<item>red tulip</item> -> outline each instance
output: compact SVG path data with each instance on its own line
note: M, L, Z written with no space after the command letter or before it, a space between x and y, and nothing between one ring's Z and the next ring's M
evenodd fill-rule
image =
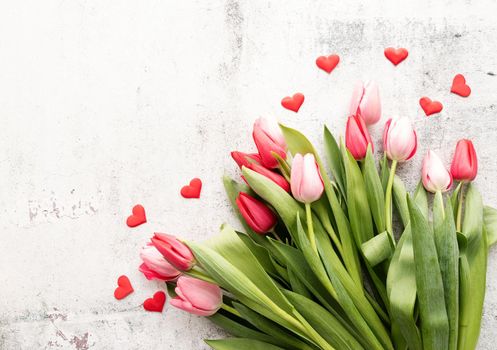
M155 279L165 281L170 281L176 279L181 273L171 265L153 245L150 242L147 246L143 247L140 253L140 257L143 262L138 269L145 275L145 277L150 280Z
M277 221L276 215L273 212L267 205L247 194L241 191L239 195L236 199L236 203L242 216L243 216L247 224L256 232L260 234L268 233L276 225Z
M171 300L171 305L195 315L202 316L210 316L216 313L221 307L223 299L222 292L219 286L205 281L185 276L180 276L176 284L175 293L178 295Z
M234 160L238 165L241 169L244 166L248 167L251 164L255 162L259 164L261 163L261 158L259 154L255 153L250 154L237 151L233 151L232 153L231 151L231 155Z
M478 162L476 152L474 148L473 143L469 140L463 139L458 141L455 152L453 160L451 166L451 173L454 179L458 181L470 181L474 180L477 174L478 166Z
M270 179L271 180L287 192L290 192L290 185L286 179L281 175L262 166L254 163L250 163L247 167L252 170Z
M358 115L353 115L348 118L346 129L346 146L349 150L354 158L357 160L363 159L366 155L368 145L371 145L372 152L374 149L373 144L369 133L365 123L363 119Z
M254 124L253 133L253 138L261 158L261 164L268 168L277 168L278 163L272 152L278 154L281 158L286 159L286 148L287 146L279 127L276 122L271 122L266 119L259 118Z
M177 269L181 271L187 271L191 269L195 263L193 254L189 248L175 237L174 236L162 233L154 233L154 236L151 240L153 244L157 249L166 259L170 263Z

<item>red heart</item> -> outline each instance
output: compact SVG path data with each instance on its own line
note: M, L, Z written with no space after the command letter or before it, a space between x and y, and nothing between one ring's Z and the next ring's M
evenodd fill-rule
M149 298L144 301L143 306L145 310L153 312L162 312L166 300L166 296L163 291L159 291L154 294L152 298Z
M118 286L115 290L114 293L114 297L118 300L120 300L124 298L133 292L134 290L130 282L128 277L124 275L123 275L118 278L117 282Z
M471 89L466 83L465 77L461 74L457 74L454 78L452 83L451 92L459 95L463 97L467 97L471 94Z
M327 73L331 73L335 67L336 67L340 60L339 56L334 54L333 55L325 56L321 56L316 59L316 65L321 69L327 72Z
M199 198L202 186L202 182L199 178L195 178L190 181L190 184L183 187L182 188L180 194L185 198Z
M396 49L392 47L389 47L384 50L384 53L387 59L391 61L394 65L398 65L400 63L408 57L408 51L404 48L398 48Z
M128 217L126 222L129 227L135 227L142 224L146 222L146 218L145 211L144 207L142 205L138 204L139 205L135 205L132 209L132 213L133 214Z
M426 97L422 97L419 102L427 117L433 114L441 112L443 108L443 105L438 101L432 101L430 98Z
M296 112L298 112L305 99L304 95L301 93L295 93L292 98L288 96L282 99L281 104L283 107L289 110Z

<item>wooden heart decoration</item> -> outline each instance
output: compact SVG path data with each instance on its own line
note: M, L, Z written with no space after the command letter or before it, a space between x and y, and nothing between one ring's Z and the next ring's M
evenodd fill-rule
M408 51L404 48L397 48L389 47L384 50L384 54L386 58L390 61L396 66L408 57Z
M202 187L202 182L199 178L195 178L190 181L189 185L183 186L180 192L181 194L184 198L199 198L200 196L201 191Z
M316 59L316 65L321 69L328 73L331 73L337 65L339 63L340 59L338 55L334 54L333 55L325 56L321 56Z
M130 227L135 227L140 225L146 222L146 217L145 210L143 206L139 204L136 204L132 209L132 215L130 215L127 219L126 224Z
M441 112L443 108L443 105L438 101L432 101L430 98L426 97L422 97L419 102L427 117L433 114Z
M303 103L305 98L303 94L301 93L296 93L291 97L288 96L282 99L281 104L283 107L287 109L297 113Z
M115 290L114 293L114 297L118 300L120 300L124 298L133 292L134 290L132 286L128 277L124 275L123 275L118 278L117 282L118 286Z
M465 77L461 74L457 74L454 78L452 83L451 92L463 97L468 97L471 93L471 89L466 83Z
M152 298L149 298L144 301L143 306L145 310L153 312L162 312L166 300L166 296L163 291L159 291L154 294Z

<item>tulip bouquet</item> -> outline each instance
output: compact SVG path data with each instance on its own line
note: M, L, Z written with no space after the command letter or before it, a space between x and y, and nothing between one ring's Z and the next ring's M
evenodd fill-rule
M206 316L233 336L227 339L207 340L208 345L218 350L268 349L316 350L397 349L467 350L476 348L482 315L488 248L497 241L497 210L482 205L482 199L473 181L477 174L477 157L471 140L458 141L450 172L434 152L429 151L423 161L421 181L413 194L408 194L402 180L396 173L397 165L413 157L417 149L417 135L409 119L405 117L387 120L383 136L383 154L377 166L368 126L379 121L381 112L377 85L371 83L358 86L354 94L346 127L345 140L337 139L324 127L324 144L327 167L310 142L298 131L267 119L259 119L254 123L253 136L258 153L232 152L232 156L240 168L243 182L224 177L226 191L244 228L243 232L223 224L220 234L203 243L182 241L168 234L156 233L141 253L143 264L139 267L147 278L165 281L174 306L196 315ZM443 195L452 187L453 179L459 183L451 195Z

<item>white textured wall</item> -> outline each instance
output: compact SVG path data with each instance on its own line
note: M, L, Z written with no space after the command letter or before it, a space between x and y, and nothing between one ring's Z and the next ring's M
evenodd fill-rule
M250 128L255 116L269 113L304 131L320 146L321 125L326 122L335 132L343 133L346 109L354 82L361 78L374 78L380 83L385 116L408 115L415 121L421 146L414 160L401 167L400 173L413 187L424 151L431 146L449 162L456 140L465 136L474 139L482 165L477 181L487 203L497 207L497 131L496 100L497 49L496 2L487 0L445 1L345 1L165 1L0 1L0 349L205 349L201 339L222 334L207 321L167 307L163 314L144 312L140 303L160 287L146 281L137 271L139 249L155 229L201 240L215 233L223 220L234 222L220 180L225 168L234 173L229 150L251 150ZM487 296L480 349L495 349L497 321L497 249L490 253ZM128 229L123 222L135 202L145 205L150 222L135 229ZM180 187L196 175L204 180L201 200L184 200L178 195ZM118 275L128 274L137 291L120 303L112 297ZM417 102L423 94L443 101L444 113L425 119ZM474 92L467 100L449 93L452 76L463 72ZM337 52L343 60L330 76L313 65L317 56ZM395 68L382 55L385 46L403 46L409 49L409 59ZM298 114L281 109L280 98L298 91L305 93L306 101Z

